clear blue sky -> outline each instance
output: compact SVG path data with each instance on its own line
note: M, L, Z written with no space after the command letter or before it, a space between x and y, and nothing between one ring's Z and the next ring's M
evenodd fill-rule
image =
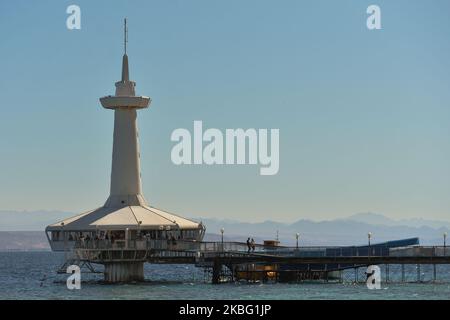
M100 107L98 97L114 93L114 82L119 80L122 49L122 18L128 17L131 78L137 82L137 93L152 96L152 108L139 113L139 121L144 194L152 205L186 215L258 221L268 219L284 221L341 218L359 212L379 212L394 218L419 217L450 220L450 1L363 1L291 1L239 0L217 1L18 1L0 1L0 107L0 209L59 209L77 212L101 206L108 196L112 146L113 113ZM193 120L203 120L204 126L218 128L280 128L280 170L277 176L260 176L258 166L174 166L170 159L170 133L177 128L192 128ZM369 31L366 27L366 7L377 3L382 9L382 31ZM71 4L80 5L82 12L82 30L66 30L66 7Z

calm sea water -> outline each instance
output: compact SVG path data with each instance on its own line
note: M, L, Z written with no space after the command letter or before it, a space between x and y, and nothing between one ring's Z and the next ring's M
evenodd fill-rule
M354 284L355 275L353 271L349 271L344 274L344 283L338 283L260 284L234 283L217 285L212 285L206 282L203 270L189 265L146 265L145 270L146 282L138 284L109 285L101 283L102 275L82 274L82 290L68 290L65 285L66 275L59 275L55 272L62 263L65 255L51 252L0 252L0 299L375 299L450 299L450 268L446 266L437 266L438 283L431 282L433 275L433 270L431 266L421 266L420 271L414 266L409 266L406 270L406 281L414 281L420 273L422 283L382 283L382 290L368 290L364 284ZM390 266L391 279L399 280L401 276L400 266ZM360 270L359 277L363 280L365 270Z

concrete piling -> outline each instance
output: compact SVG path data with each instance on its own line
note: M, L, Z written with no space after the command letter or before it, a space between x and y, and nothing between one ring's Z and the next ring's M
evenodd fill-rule
M105 265L104 278L105 282L111 283L115 283L139 281L144 281L144 273L143 268L144 262L113 262L111 263L106 263Z

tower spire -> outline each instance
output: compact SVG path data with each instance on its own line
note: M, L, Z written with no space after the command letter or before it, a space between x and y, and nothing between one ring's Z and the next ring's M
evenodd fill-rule
M127 49L128 35L127 23L127 19L125 17L124 22L124 55L128 54L127 53Z

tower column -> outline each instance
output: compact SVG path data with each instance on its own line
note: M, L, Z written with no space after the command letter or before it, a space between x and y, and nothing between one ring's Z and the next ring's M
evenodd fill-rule
M141 205L145 203L142 193L140 170L140 154L138 138L137 119L137 113L135 109L117 109L113 112L115 113L112 164L111 176L110 197L107 202L108 206L133 205Z
M113 148L111 178L110 195L136 195L142 193L141 189L139 149L137 126L137 113L135 109L115 109Z
M114 262L105 264L104 277L105 282L112 283L116 283L138 281L144 281L144 273L143 269L144 263L142 262Z

